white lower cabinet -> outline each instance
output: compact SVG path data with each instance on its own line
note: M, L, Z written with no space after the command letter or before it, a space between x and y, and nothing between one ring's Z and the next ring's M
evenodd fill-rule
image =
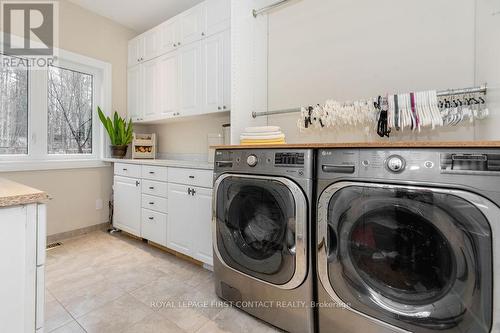
M167 247L171 248L179 252L192 257L209 265L213 265L212 256L212 236L211 225L212 189L198 187L187 185L170 183L168 190L168 202L169 220L167 234Z
M205 170L171 167L163 167L122 163L116 163L115 168L114 191L114 227L181 253L209 265L213 265L212 254L212 232L211 227L212 205L212 171ZM121 176L124 174L142 175L138 178Z
M142 209L142 216L141 237L149 240L160 245L167 246L166 236L167 234L167 214L153 211L148 209Z
M141 236L141 180L136 178L130 178L115 175L114 180L114 208L113 225L117 228L139 237Z
M0 332L14 332L27 333L42 332L44 323L44 273L46 238L46 207L42 204L28 204L30 205L0 208L0 226L2 230L0 234L0 275L2 279L0 286Z

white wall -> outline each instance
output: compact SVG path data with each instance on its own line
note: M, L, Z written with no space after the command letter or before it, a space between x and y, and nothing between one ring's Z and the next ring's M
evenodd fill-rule
M103 223L108 221L108 214L107 203L110 197L112 182L112 167L66 170L0 173L0 177L7 178L48 192L53 199L48 204L48 235L60 233ZM59 16L59 47L63 49L108 62L112 64L112 101L113 111L117 110L122 115L126 115L126 88L127 50L128 40L135 36L134 32L103 17L86 10L68 1L60 1ZM104 202L104 208L96 211L96 202L99 198Z
M274 1L248 1L246 7L235 0L233 4L233 31L243 31L246 42L233 46L233 110L232 115L233 143L237 143L239 134L245 126L264 123L282 126L289 142L373 141L381 139L373 131L368 135L361 130L339 129L300 133L296 126L298 114L270 116L254 120L250 117L251 110L280 109L320 103L331 97L340 101L371 97L388 92L469 87L480 84L487 80L490 87L490 109L494 113L491 119L477 126L477 136L474 126L465 126L435 131L424 131L419 134L394 135L390 140L472 140L477 137L491 139L500 137L495 129L500 123L491 121L499 118L498 105L494 103L496 94L494 82L498 82L498 55L500 51L497 40L500 15L491 16L498 2L493 0L477 0L477 33L475 24L476 0L426 0L417 2L392 0L371 1L325 0L296 0L256 19L252 18L249 10ZM265 67L259 64L257 59L265 59ZM267 75L258 74L264 67ZM493 45L497 45L494 52L490 51ZM264 94L259 87L266 87ZM233 40L242 37L235 34ZM474 52L477 41L478 53ZM255 40L265 41L258 44Z

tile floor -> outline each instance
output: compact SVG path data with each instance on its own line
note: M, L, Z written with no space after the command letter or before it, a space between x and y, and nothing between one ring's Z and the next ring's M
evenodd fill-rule
M220 301L214 293L212 272L137 240L121 234L110 235L100 230L86 235L64 241L63 246L49 250L47 254L46 275L46 307L45 332L63 333L70 332L100 332L111 333L115 332L138 333L143 332L188 333L201 332L212 333L233 332L263 333L279 331L237 309L228 307L207 307L203 305ZM197 307L191 305L195 303L202 305Z

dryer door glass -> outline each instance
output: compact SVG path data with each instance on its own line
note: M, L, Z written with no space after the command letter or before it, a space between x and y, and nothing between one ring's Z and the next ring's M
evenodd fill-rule
M488 222L482 213L471 203L455 195L424 190L399 187L377 187L349 186L338 191L331 198L328 209L328 230L337 245L329 254L328 271L330 284L343 301L363 312L409 330L417 332L423 328L442 331L453 330L472 332L480 332L491 325L491 294L492 282L491 233Z
M244 273L274 284L284 284L292 279L295 271L295 246L296 210L295 200L289 188L279 181L268 179L229 177L223 180L217 190L216 223L217 237L217 248L224 262L233 268Z

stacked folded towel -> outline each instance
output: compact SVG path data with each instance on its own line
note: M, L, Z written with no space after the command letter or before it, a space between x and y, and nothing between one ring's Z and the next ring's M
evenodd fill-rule
M280 127L274 126L265 126L261 127L246 127L245 132L240 135L240 143L243 145L260 145L267 144L272 145L281 144L285 144L285 134L281 131Z

